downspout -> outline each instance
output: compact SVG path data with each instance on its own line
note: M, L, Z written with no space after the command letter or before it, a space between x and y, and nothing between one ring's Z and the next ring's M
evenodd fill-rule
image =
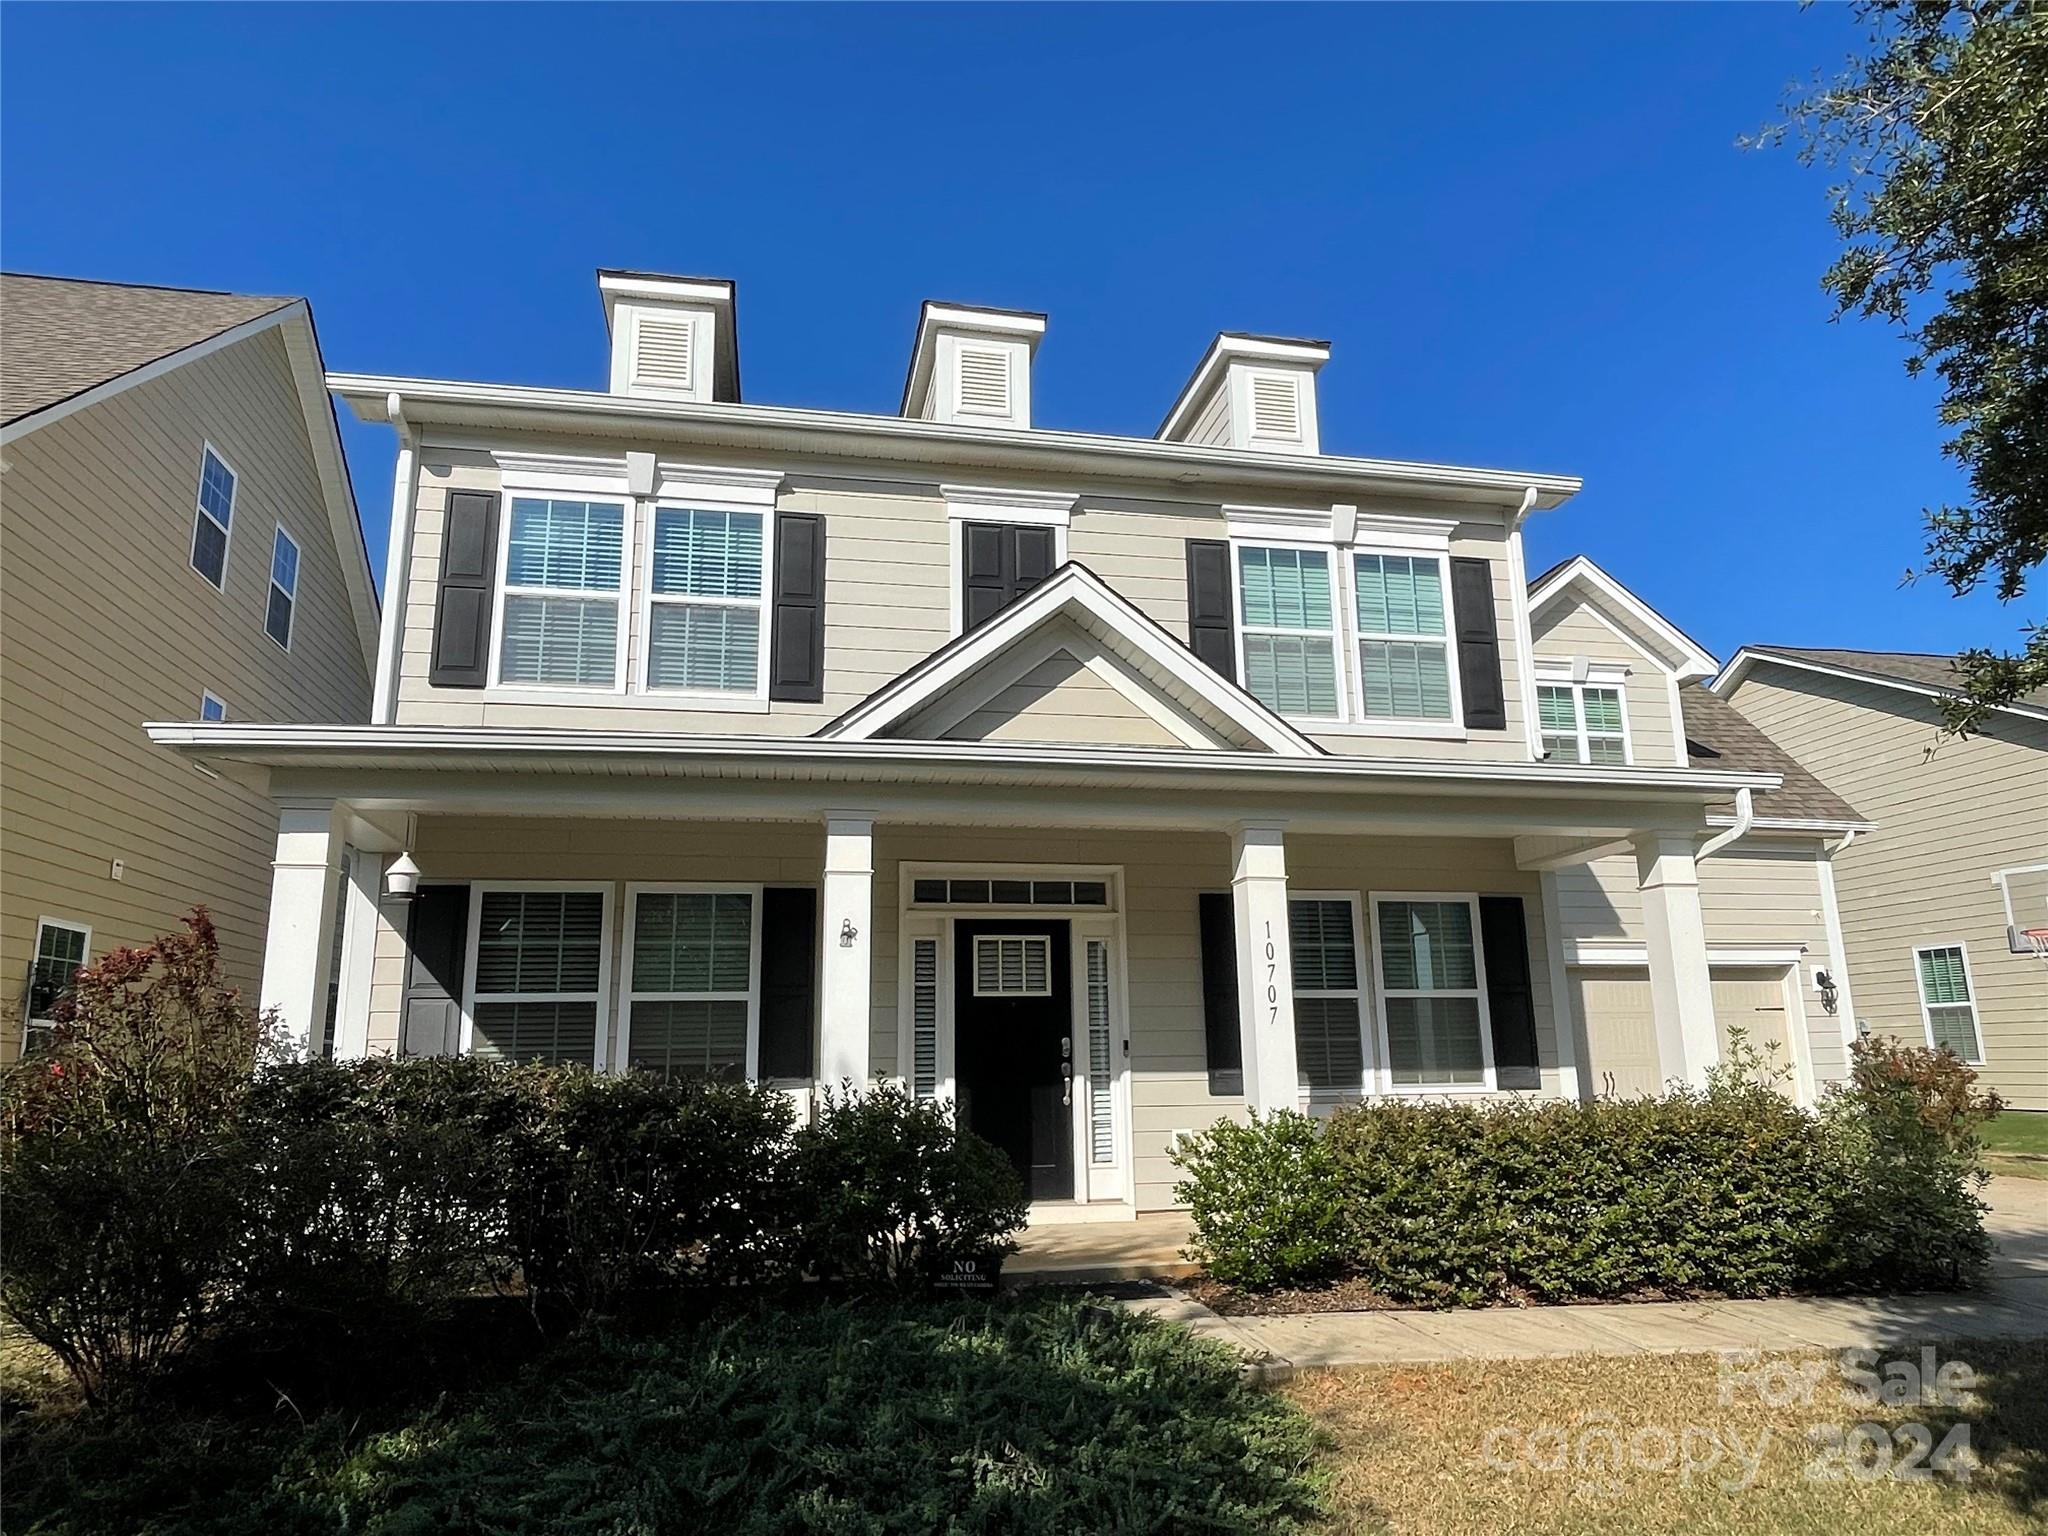
M1859 835L1859 829L1851 828L1846 830L1840 839L1823 845L1824 851L1830 860L1850 847Z
M378 663L373 698L371 724L394 723L411 540L418 473L417 448L413 432L405 417L400 396L395 390L386 396L387 419L397 428L399 447L395 470L380 627Z
M1695 856L1695 863L1703 862L1747 834L1752 828L1754 822L1753 789L1743 786L1736 791L1734 824L1704 843Z
M1540 723L1535 705L1536 690L1533 654L1533 623L1530 610L1526 566L1521 535L1522 524L1534 508L1540 494L1538 486L1532 485L1525 488L1520 502L1508 521L1512 610L1517 628L1516 641L1516 668L1525 724L1525 736L1531 761L1541 761L1543 756Z

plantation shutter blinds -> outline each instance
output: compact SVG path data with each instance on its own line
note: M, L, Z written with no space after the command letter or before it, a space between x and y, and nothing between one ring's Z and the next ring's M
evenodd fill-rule
M472 1022L472 1054L502 1061L595 1064L600 1000L604 896L596 891L486 891L482 894L474 989L477 1001Z
M1298 717L1335 718L1338 714L1335 620L1329 559L1325 550L1247 547L1239 549L1239 603L1245 664L1244 688L1277 713Z
M1465 726L1472 729L1506 730L1504 692L1491 563L1483 558L1455 557L1449 560L1453 614Z
M635 897L628 960L628 1041L630 1066L666 1077L744 1078L748 1067L749 1002L753 975L753 897L747 892L642 892Z
M1037 525L967 523L962 526L962 603L963 629L970 630L987 621L1047 578L1055 567L1055 528Z
M1932 1043L1937 1048L1947 1048L1964 1061L1974 1062L1980 1059L1980 1047L1963 951L1958 946L1920 951L1918 958L1919 980Z
M1187 540L1186 546L1190 646L1198 658L1225 677L1236 681L1235 621L1230 568L1230 547L1226 540Z
M913 939L911 991L912 1057L911 1081L914 1098L929 1100L937 1096L938 940L930 936Z
M511 503L505 574L505 609L498 671L501 682L553 687L610 687L617 681L619 601L624 555L625 510L623 503L514 496Z
M1442 568L1437 557L1361 553L1353 556L1363 711L1366 719L1452 720Z
M808 1079L812 1076L818 893L810 887L771 887L763 892L762 907L759 1075L764 1081L782 1078Z
M824 640L825 524L822 515L780 512L775 519L774 605L771 619L770 700L814 703L823 699Z
M1201 893L1198 898L1205 1050L1210 1093L1215 1096L1234 1096L1243 1094L1242 1049L1235 942L1235 916L1231 893Z
M1115 1161L1109 962L1108 941L1092 937L1085 942L1085 974L1088 1050L1089 1141L1091 1162L1107 1166Z
M1497 1088L1537 1090L1541 1086L1525 906L1522 898L1511 896L1483 896L1479 898L1487 1002L1489 1009Z
M649 561L649 630L646 685L651 689L754 693L759 679L763 562L763 517L761 513L664 506L655 509Z
M447 496L429 682L437 687L482 688L487 684L500 497L493 493L454 490Z
M1289 940L1292 971L1298 1072L1312 1089L1357 1090L1363 1086L1364 1060L1360 1013L1360 982L1350 903L1336 900L1310 899L1289 901Z
M471 893L468 885L422 885L409 911L400 1054L410 1056L449 1056L458 1053L460 1040L460 1008L465 989L468 915Z

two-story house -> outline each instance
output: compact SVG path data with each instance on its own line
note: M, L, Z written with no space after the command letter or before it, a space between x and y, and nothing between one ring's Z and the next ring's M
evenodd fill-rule
M303 300L8 274L0 277L0 969L0 1061L46 1024L79 966L117 946L144 944L201 902L215 915L227 976L253 993L261 970L277 813L264 793L175 760L148 744L143 722L167 719L333 722L366 720L377 637L376 598L309 308Z
M1043 429L1032 422L1043 315L928 302L918 318L899 414L867 415L743 402L731 283L605 270L598 279L611 342L608 388L588 391L335 373L329 384L359 415L399 434L381 640L370 724L160 724L156 741L278 802L275 893L262 995L307 1040L317 1037L332 945L340 944L337 1051L452 1052L742 1076L792 1088L898 1078L919 1096L946 1096L1026 1173L1042 1219L1120 1216L1172 1204L1172 1138L1222 1115L1384 1094L1575 1094L1598 1089L1571 991L1580 970L1634 968L1654 1078L1700 1082L1719 1054L1720 967L1765 972L1784 997L1813 994L1818 926L1730 956L1712 949L1699 861L1753 827L1786 771L1686 747L1671 689L1624 684L1618 749L1608 682L1630 671L1533 622L1523 526L1580 488L1571 476L1359 458L1322 451L1316 397L1323 342L1220 334L1150 439ZM1593 860L1620 926L1569 913L1569 873ZM1841 1029L1815 1005L1794 1048ZM1701 675L1675 648L1665 669Z

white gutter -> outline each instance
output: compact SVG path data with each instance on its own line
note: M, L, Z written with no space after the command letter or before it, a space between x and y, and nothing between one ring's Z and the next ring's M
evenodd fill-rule
M373 724L394 723L400 667L403 624L418 476L416 437L404 414L401 396L396 390L386 394L385 417L397 428L399 447L395 470L379 636L379 646L371 716Z
M1825 854L1831 860L1852 845L1864 828L1858 827L1848 827L1839 839L1823 845Z
M1753 790L1747 786L1737 790L1735 796L1735 816L1733 825L1708 840L1695 855L1695 863L1703 862L1748 833L1754 824Z

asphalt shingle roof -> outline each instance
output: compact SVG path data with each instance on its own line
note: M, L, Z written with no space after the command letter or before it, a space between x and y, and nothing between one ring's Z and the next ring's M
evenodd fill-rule
M1877 679L1890 680L1960 692L1961 684L1950 655L1934 653L1912 653L1757 645L1745 647L1759 656L1779 656L1858 673ZM2022 696L2021 702L2048 708L2048 686Z
M1782 787L1756 795L1755 812L1760 818L1830 821L1860 821L1865 819L1732 705L1699 685L1684 687L1680 694L1690 765L1696 768L1773 772L1783 775Z
M0 274L0 422L10 423L294 302L293 298L129 285L19 274Z

